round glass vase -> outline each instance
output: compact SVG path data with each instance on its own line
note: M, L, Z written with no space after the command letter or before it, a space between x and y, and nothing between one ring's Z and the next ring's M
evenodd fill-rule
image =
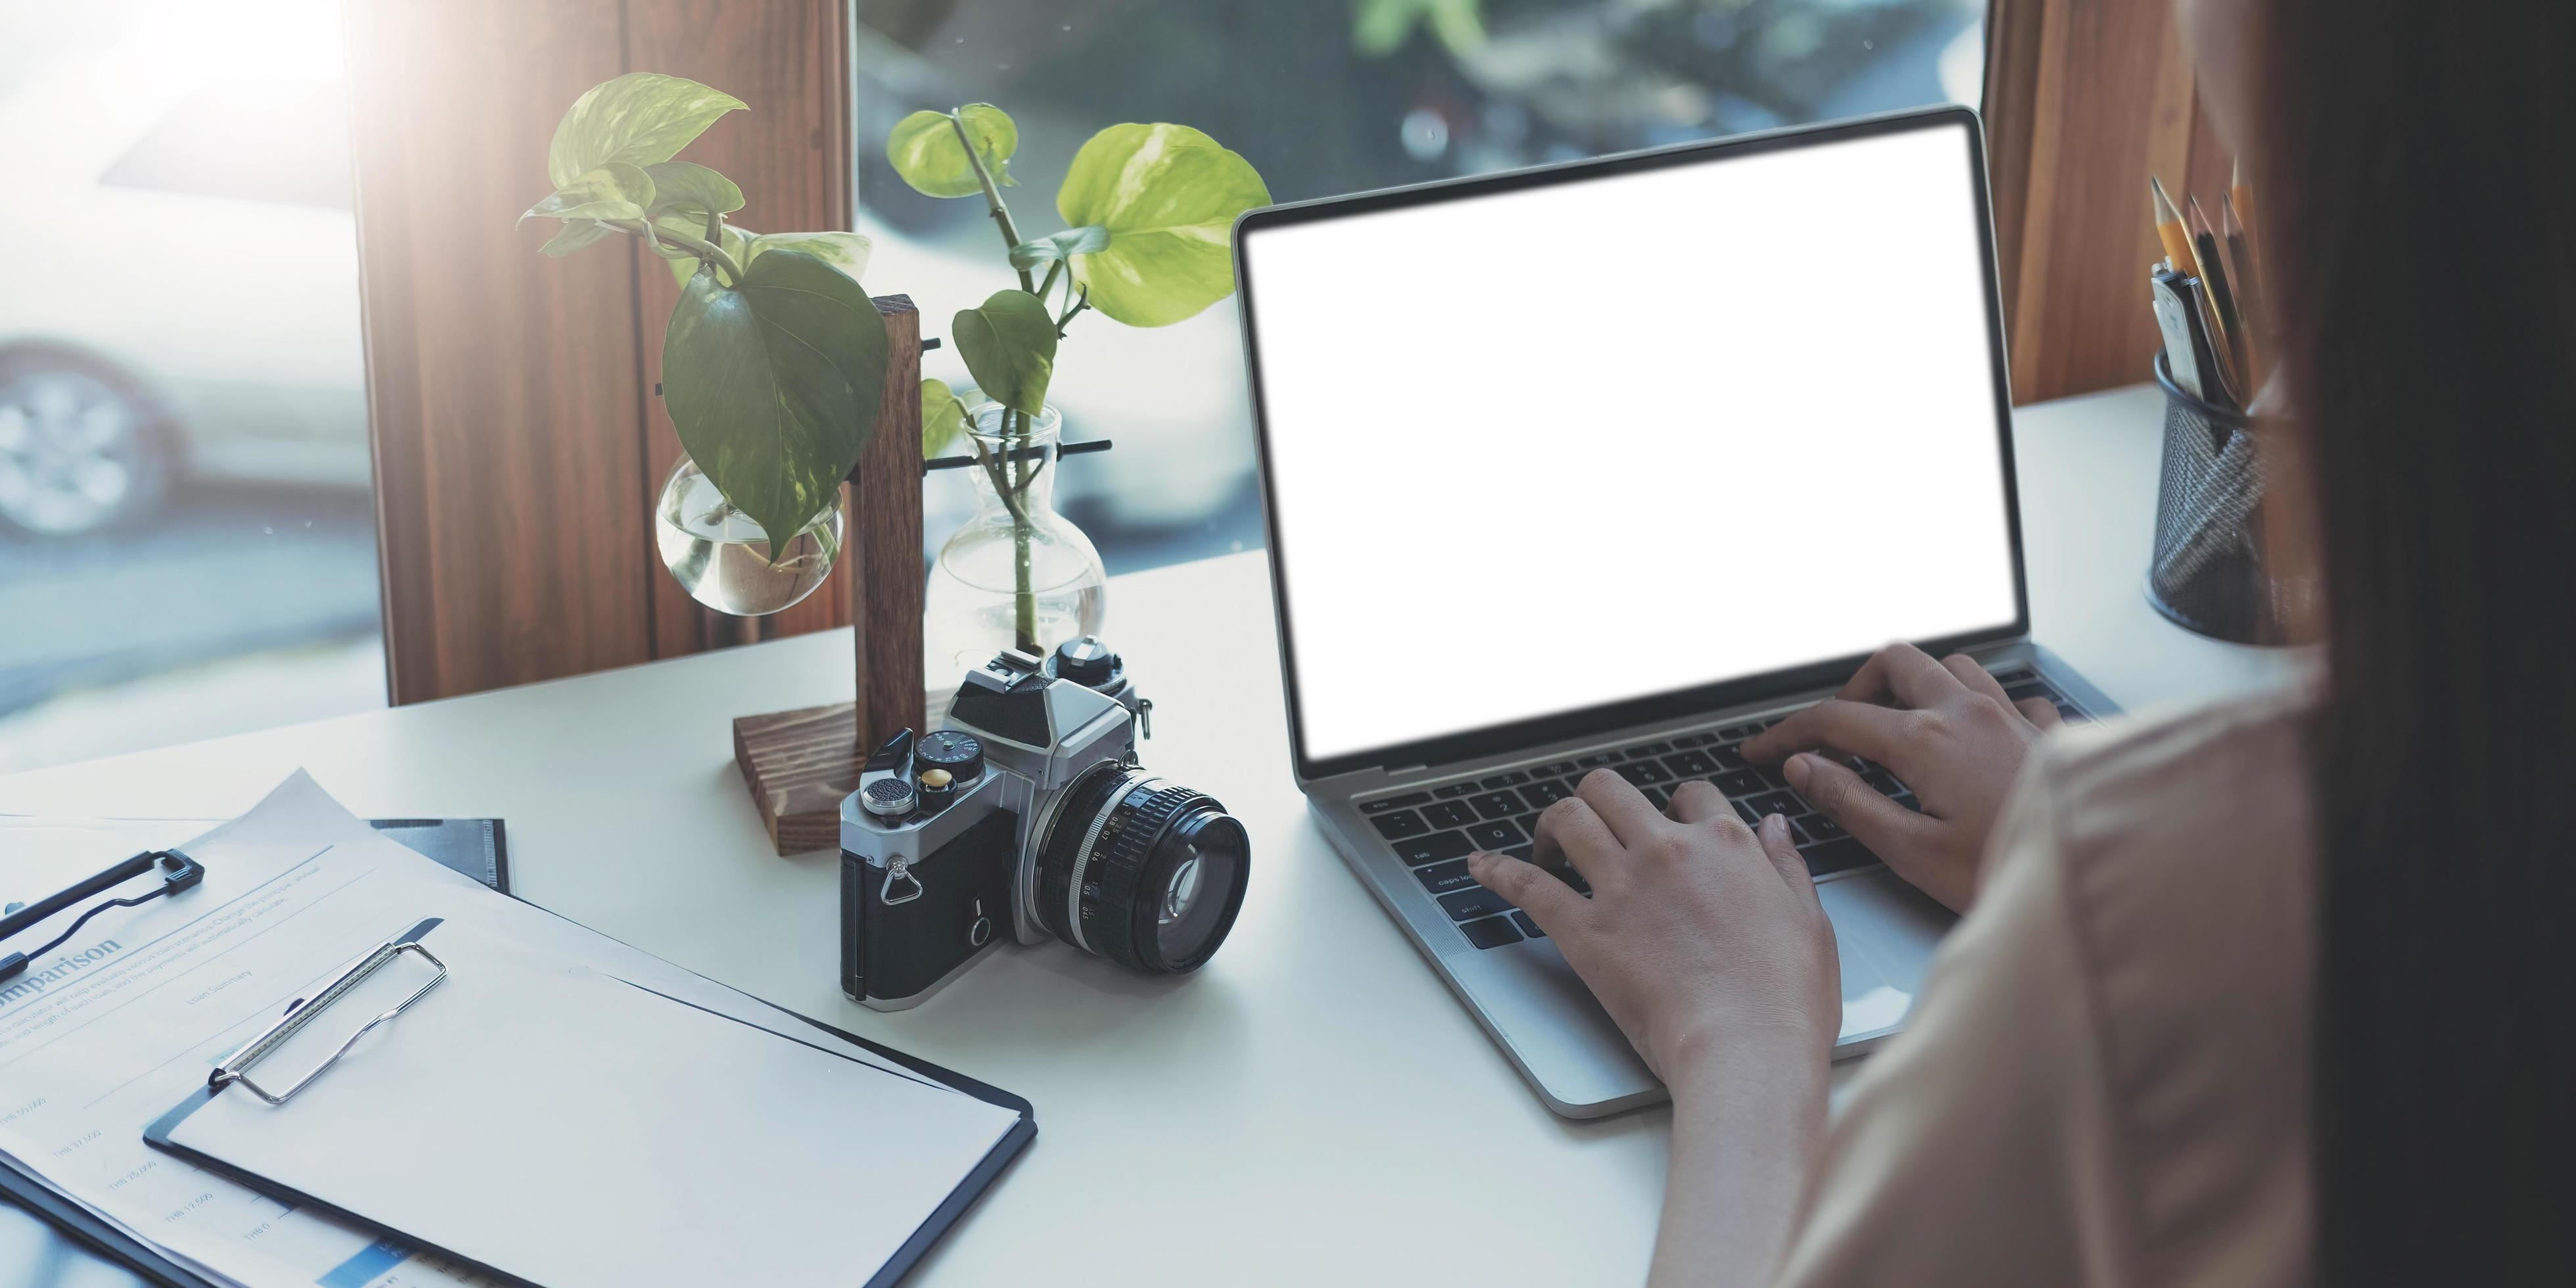
M932 683L949 683L1008 648L1021 648L1043 655L1065 640L1099 632L1105 617L1105 567L1090 538L1053 508L1053 489L1061 431L1060 413L1050 404L1034 419L987 401L970 412L967 446L977 462L968 469L976 490L978 512L939 549L925 593L925 663Z
M724 613L749 617L780 612L802 600L825 581L843 548L844 520L837 498L791 541L782 558L772 561L768 536L751 518L736 508L685 453L678 461L655 505L655 535L659 553L672 576L700 603Z

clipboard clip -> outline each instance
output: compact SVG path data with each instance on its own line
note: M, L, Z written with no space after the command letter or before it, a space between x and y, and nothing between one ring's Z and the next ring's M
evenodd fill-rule
M402 1013L448 977L446 964L417 942L419 935L439 923L434 918L389 941L345 969L311 999L296 998L276 1020L221 1062L209 1076L209 1087L217 1092L236 1082L270 1106L281 1106L316 1080L371 1031ZM416 954L437 969L437 973L395 1005L368 1020L337 1047L329 1057L277 1094L266 1090L248 1077L248 1069L289 1040L324 1010L376 972L406 953Z

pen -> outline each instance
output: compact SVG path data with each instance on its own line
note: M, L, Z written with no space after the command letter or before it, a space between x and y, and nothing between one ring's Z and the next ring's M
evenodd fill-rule
M2241 314L2228 272L2222 259L2216 235L2195 198L2189 198L2194 244L2200 276L2218 323L2217 339L2228 347L2238 369L2243 370L2245 354L2243 347Z

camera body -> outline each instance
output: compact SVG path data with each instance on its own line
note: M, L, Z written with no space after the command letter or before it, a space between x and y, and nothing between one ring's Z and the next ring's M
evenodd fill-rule
M941 727L917 740L907 730L874 752L842 810L842 984L848 997L878 1010L901 1010L919 1004L1009 938L1027 945L1058 937L1147 974L1195 969L1221 940L1242 900L1243 829L1210 798L1147 776L1136 764L1136 740L1151 705L1135 695L1117 656L1087 636L1044 658L1008 651L966 676Z

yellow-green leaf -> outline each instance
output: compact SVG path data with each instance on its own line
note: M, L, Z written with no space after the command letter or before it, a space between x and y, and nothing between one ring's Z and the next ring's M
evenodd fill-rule
M976 141L976 151L999 187L1013 185L1007 166L1019 143L1015 124L1007 114L992 105L978 103L958 108L954 122L948 114L925 110L914 113L900 121L889 134L886 151L890 164L909 185L928 196L950 198L974 195L982 190L959 135L959 126Z
M982 306L955 314L949 337L982 391L998 403L1033 416L1042 412L1058 341L1055 324L1044 303L1026 291L1007 289L994 293Z
M609 162L580 174L523 214L520 221L538 217L569 219L642 219L656 194L652 180L641 167L623 162Z
M550 181L561 189L580 176L612 161L641 167L666 162L725 113L746 108L740 100L689 79L650 73L630 73L593 87L572 104L559 123L547 155Z
M1171 124L1121 124L1100 131L1077 152L1058 198L1059 214L1071 226L1106 228L1110 243L1103 249L1069 256L1075 281L1087 289L1090 306L1119 321L1136 326L1162 326L1191 317L1235 290L1230 244L1233 221L1245 211L1271 203L1259 173L1243 158L1194 128Z
M612 230L605 224L589 219L570 219L563 222L557 235L540 248L541 252L550 257L563 257L584 249L609 235Z
M952 444L964 436L968 427L967 413L962 401L945 382L935 379L923 379L920 386L923 423L922 450L925 460L939 456Z
M700 215L701 226L706 213L729 214L744 207L744 197L738 186L714 169L691 162L667 161L642 167L654 184L656 210L691 211Z

